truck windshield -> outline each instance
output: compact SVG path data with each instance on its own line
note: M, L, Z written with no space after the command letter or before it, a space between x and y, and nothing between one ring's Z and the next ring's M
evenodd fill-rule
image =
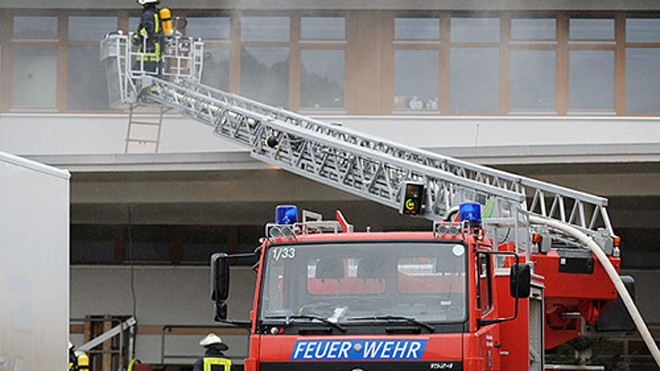
M271 246L265 258L265 269L261 295L260 320L291 318L303 315L320 317L329 321L348 325L396 316L427 323L453 323L465 321L466 315L466 250L463 244L440 242L398 241L394 242L373 242L285 244Z

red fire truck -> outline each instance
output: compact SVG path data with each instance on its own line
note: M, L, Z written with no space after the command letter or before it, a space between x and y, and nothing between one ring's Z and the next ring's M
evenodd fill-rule
M251 313L250 353L244 364L247 371L301 370L543 370L544 347L551 348L580 335L585 325L593 325L606 305L616 299L617 293L605 272L588 251L556 247L544 252L542 236L534 236L537 252L527 258L519 254L513 242L496 243L495 236L487 235L478 203L461 204L458 214L435 224L429 232L354 232L338 212L338 221L297 221L297 210L291 206L278 207L278 222L265 226L268 237L258 250L257 283L253 309ZM225 319L229 280L228 255L216 253L212 260L214 288L218 319ZM619 257L610 256L611 263L619 269Z
M544 370L544 350L573 339L597 324L607 306L620 295L659 367L660 353L618 274L620 265L618 241L608 217L606 199L415 148L273 107L201 84L204 50L203 41L174 34L161 37L164 53L156 72L144 68L145 53L131 47L132 36L113 32L101 41L101 58L106 67L111 105L130 109L126 146L153 144L157 152L158 139L132 138L133 131L146 123L132 114L139 106L156 105L161 109L157 122L146 124L160 128L165 109L172 109L192 119L212 126L214 133L248 148L253 158L329 186L433 222L428 232L371 233L354 231L338 213L338 221L325 221L315 213L304 213L300 219L295 206L278 207L275 223L266 225L266 239L254 255L258 258L256 292L250 320L250 354L244 365L247 371L293 370ZM230 256L218 253L212 258L213 290L217 319L226 321ZM615 315L600 327L608 330L631 329L624 316Z

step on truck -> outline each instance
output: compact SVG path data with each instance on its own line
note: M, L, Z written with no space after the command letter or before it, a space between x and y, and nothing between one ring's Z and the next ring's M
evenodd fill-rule
M200 84L204 49L203 41L175 33L159 37L164 51L157 68L144 69L142 52L130 44L131 36L118 32L107 35L101 42L101 59L106 67L111 105L130 111L127 147L134 142L130 127L141 125L132 113L143 105L170 110L212 127L214 133L249 148L252 157L304 177L430 221L428 232L356 232L339 212L334 222L309 211L301 213L292 205L277 208L275 222L266 225L264 243L255 251L257 282L250 320L250 351L244 365L247 371L290 370L537 370L566 368L544 364L544 351L598 328L598 318L620 298L660 367L660 355L625 286L632 280L620 278L620 239L614 234L604 198L444 156L316 120ZM239 324L226 318L230 259L244 256L217 254L212 257L212 295L217 320ZM600 326L602 329L631 331L630 321L620 315ZM158 146L159 136L143 142Z

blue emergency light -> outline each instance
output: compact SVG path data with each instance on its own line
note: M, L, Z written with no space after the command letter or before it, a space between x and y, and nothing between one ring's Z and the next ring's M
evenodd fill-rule
M472 225L476 225L481 224L482 219L481 216L481 204L474 202L465 202L459 205L459 219L461 222L468 221Z
M276 224L294 224L298 222L298 211L296 206L292 205L280 205L276 207Z

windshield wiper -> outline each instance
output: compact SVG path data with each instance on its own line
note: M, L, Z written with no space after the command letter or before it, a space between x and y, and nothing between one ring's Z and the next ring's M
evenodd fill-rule
M402 316L382 315L374 315L376 316L354 317L346 318L346 321L374 320L383 321L405 321L418 326L422 327L426 329L431 333L435 333L435 328L427 323L421 322L411 317Z
M288 327L291 319L302 319L317 320L323 323L335 328L341 332L345 334L348 330L344 327L323 317L312 315L282 315L278 316L267 316L263 319L285 319L285 323Z

